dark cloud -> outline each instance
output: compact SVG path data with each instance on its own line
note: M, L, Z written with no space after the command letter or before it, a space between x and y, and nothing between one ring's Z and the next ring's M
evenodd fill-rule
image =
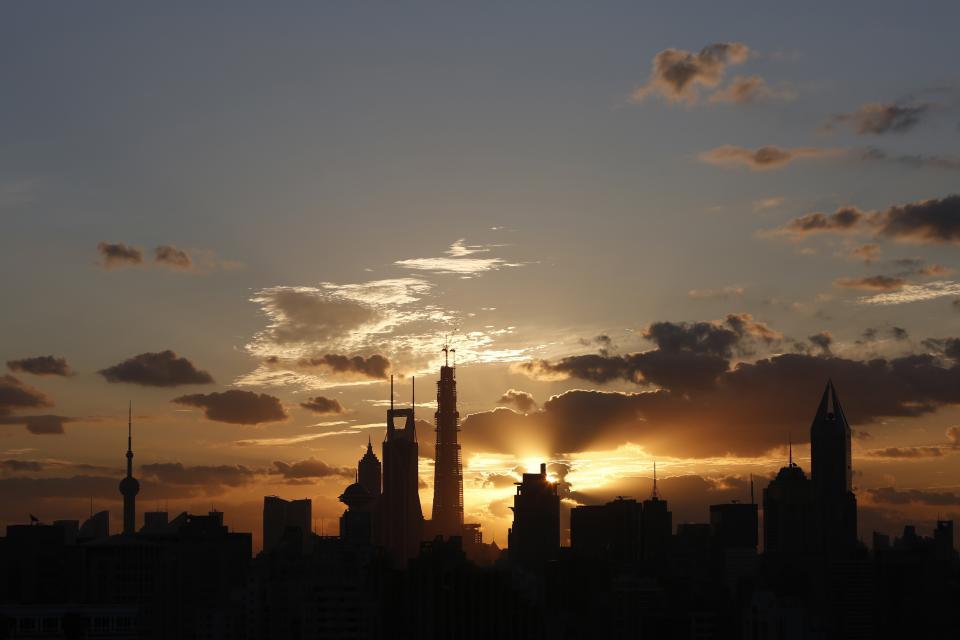
M702 162L726 168L745 168L755 171L764 171L782 168L798 159L812 159L838 156L844 154L844 150L839 149L806 147L790 148L783 148L771 145L750 149L733 145L725 145L703 152L698 157Z
M165 485L184 485L201 487L207 492L217 492L224 487L236 487L243 486L253 481L255 476L254 471L242 465L194 466L186 466L178 463L161 463L145 464L140 467L143 477Z
M795 219L782 228L783 232L795 235L804 235L827 232L845 232L855 230L865 217L864 213L853 207L842 207L832 214L814 213L806 214Z
M54 376L69 376L73 373L65 358L58 358L51 355L45 356L30 357L16 360L9 360L6 364L11 371L26 373L43 376L51 375Z
M185 271L193 269L193 262L189 254L185 251L170 245L162 245L154 248L154 260L156 264L173 269Z
M340 402L336 399L327 398L322 396L317 396L309 399L305 402L300 403L300 406L316 414L323 415L333 415L345 413L345 409Z
M875 216L881 235L897 240L924 244L937 243L960 243L960 195L953 195L940 199L930 199L891 207Z
M822 331L808 337L808 340L825 355L829 355L831 352L831 347L833 342L833 338L829 331Z
M0 416L0 425L20 425L25 426L30 433L37 435L59 435L64 433L64 424L68 422L72 422L76 419L68 417L55 415L27 415L25 416Z
M386 379L390 366L389 360L381 355L372 355L368 357L356 356L351 357L338 354L328 354L318 357L299 359L298 364L303 367L319 368L336 375L357 376L374 379Z
M0 470L11 472L34 472L43 470L43 464L37 461L25 460L8 459L6 460L0 460Z
M960 338L947 338L941 339L931 338L923 341L923 345L938 355L955 361L960 364Z
M100 257L100 264L103 268L108 269L139 265L143 263L143 254L141 249L137 247L127 245L123 243L114 243L100 242L97 247Z
M834 285L838 287L871 291L896 291L901 289L909 283L906 280L898 277L883 275L875 275L873 276L854 278L839 278L834 281Z
M71 477L40 478L16 476L4 478L0 478L0 502L12 503L18 502L24 505L25 517L27 510L37 509L34 501L53 498L69 498L87 501L91 498L114 500L119 498L117 477L80 475Z
M504 392L498 400L499 404L516 407L521 412L526 413L538 406L532 395L528 392L510 388Z
M957 298L952 301L951 305L956 311L960 311L960 298Z
M951 446L955 448L960 447L960 426L950 426L945 432L947 439Z
M909 339L909 332L905 329L901 327L893 326L890 330L891 337L895 340L899 341L903 341Z
M872 501L877 503L901 505L912 504L919 504L935 506L960 506L960 495L950 492L934 492L915 489L898 490L892 487L879 488L866 490Z
M271 395L242 390L230 390L223 392L215 392L207 394L194 394L181 396L172 400L175 403L204 409L205 417L210 420L235 424L256 424L281 421L288 417L279 399Z
M716 43L706 46L697 53L672 48L661 51L654 57L651 74L646 84L636 89L631 95L632 102L641 102L650 94L658 94L670 102L685 102L691 105L699 100L699 87L713 88L721 82L728 66L743 63L749 55L750 50L746 45L739 43Z
M195 384L209 384L215 382L208 372L197 369L187 358L179 357L171 349L160 352L140 354L98 372L110 383L130 383L145 386L170 387Z
M926 447L891 447L869 451L868 455L872 457L887 458L918 458L941 457L944 455L942 447Z
M850 251L850 257L854 259L861 260L865 263L869 264L879 259L881 252L880 245L869 243L856 247Z
M13 376L7 374L0 376L0 416L8 414L15 410L43 408L53 406L53 401L41 391L25 384Z
M812 213L797 217L774 233L802 236L817 233L860 232L889 238L896 241L920 244L960 244L960 195L951 195L943 198L924 200L890 207L884 210L866 213L852 207L842 207L832 214Z
M829 130L841 125L850 127L859 135L878 135L905 132L915 127L930 107L926 104L905 105L894 103L871 103L862 106L852 113L835 115L823 128Z
M332 477L352 478L355 474L353 469L342 467L333 467L320 460L311 458L291 463L279 461L273 462L275 469L269 473L278 474L287 479L321 478Z
M826 379L834 379L847 415L856 429L888 417L914 417L930 414L945 406L960 404L960 362L947 366L941 357L926 354L862 361L832 356L824 351L822 355L790 353L730 366L722 357L714 370L705 369L702 359L673 359L673 377L659 377L657 391L630 393L572 390L551 398L540 409L525 415L503 408L470 415L464 421L464 445L472 450L512 453L545 449L559 454L632 442L656 453L684 456L759 455L784 444L792 431L795 442L804 442ZM625 359L637 356L668 358L673 354L659 350L619 358L623 379L641 383L650 382L646 375L640 381L626 368ZM595 368L582 371L563 361L538 365L562 368L571 375L591 375ZM682 357L699 355L679 352Z
M866 162L884 162L908 167L914 169L923 169L928 168L946 170L960 170L960 157L949 155L905 154L891 154L874 146L861 151L860 159Z

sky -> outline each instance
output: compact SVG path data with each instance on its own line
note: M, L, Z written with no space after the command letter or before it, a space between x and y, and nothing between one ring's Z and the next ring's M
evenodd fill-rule
M223 510L229 526L259 535L263 495L313 499L317 533L335 533L341 494L370 438L379 456L392 374L398 402L408 402L415 379L424 513L431 514L434 390L445 340L456 350L467 521L482 523L486 540L504 544L517 475L546 461L569 506L650 493L653 461L677 522L705 521L709 503L750 499L785 462L791 440L796 461L809 470L809 427L826 380L832 377L854 431L854 467L862 536L960 515L960 194L960 46L950 29L960 17L956 2L711 3L555 2L516 3L83 3L10 2L0 9L0 288L0 524L81 517L108 508L118 528L128 403L132 403L140 509Z

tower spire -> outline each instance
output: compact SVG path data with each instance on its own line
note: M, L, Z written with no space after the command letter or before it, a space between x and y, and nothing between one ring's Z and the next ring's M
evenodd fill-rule
M135 500L139 490L139 483L132 475L132 462L134 455L132 449L132 400L128 405L128 448L126 453L127 467L126 475L119 484L119 489L123 499L123 534L130 535L135 534L136 507Z
M127 461L127 476L128 478L132 477L132 461L133 457L132 446L132 401L128 401L128 447L126 455Z
M652 498L658 499L657 475L656 468L656 462L654 459L653 466L653 481Z
M390 380L390 407L391 413L394 409L394 377L391 373Z
M411 414L414 415L414 422L415 420L415 406L416 408L415 399L415 376L411 376Z

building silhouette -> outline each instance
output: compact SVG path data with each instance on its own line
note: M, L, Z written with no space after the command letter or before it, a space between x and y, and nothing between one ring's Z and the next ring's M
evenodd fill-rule
M136 528L136 498L140 488L139 483L132 475L132 463L134 455L132 449L132 403L128 408L128 448L126 454L126 475L118 486L123 498L123 535L134 535Z
M294 536L299 538L304 549L308 545L311 533L312 513L312 503L311 499L286 500L277 496L265 496L263 506L263 548L269 550L277 547L285 536Z
M642 505L635 500L620 497L603 505L583 505L571 509L570 530L570 546L572 552L582 557L628 566L635 564L640 560L642 537Z
M802 469L792 461L792 446L788 464L780 469L776 476L763 491L764 531L764 549L766 554L784 557L800 557L814 552L816 539L815 498L814 487Z
M380 461L374 452L370 438L368 437L368 445L365 453L358 463L358 468L357 481L366 491L370 497L376 500L380 497L382 489L382 469Z
M654 461L653 474L653 485L650 498L642 502L642 562L650 571L662 573L668 567L671 548L671 538L673 531L672 514L669 510L667 501L661 498L658 490L656 470L656 464Z
M458 440L459 424L459 414L457 410L457 400L455 368L449 365L449 353L454 350L445 345L443 349L445 356L445 363L440 370L440 379L437 383L437 409L435 415L436 437L434 492L431 523L432 534L445 537L462 536L464 525L463 492L463 482L461 450Z
M828 380L810 430L811 454L811 480L815 491L818 543L825 554L832 558L850 555L857 543L857 513L856 498L852 489L851 430L832 382Z
M560 515L560 501L556 484L547 480L546 463L541 463L539 473L524 473L514 495L513 518L513 525L508 531L508 541L509 555L511 562L531 570L540 571L547 562L555 559L560 547L559 529Z
M415 428L415 412L413 406L406 409L393 408L393 380L391 376L391 406L387 413L387 432L382 446L383 468L383 489L379 504L378 517L380 539L383 547L395 562L401 567L418 554L423 532L423 517L419 495L418 456L418 445ZM404 420L402 428L396 424L398 417Z

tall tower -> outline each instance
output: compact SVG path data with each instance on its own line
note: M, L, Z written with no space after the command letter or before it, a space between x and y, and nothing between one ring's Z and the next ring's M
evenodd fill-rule
M445 363L440 370L440 379L437 384L437 410L435 414L436 436L435 471L432 523L434 534L445 536L462 536L464 519L463 504L463 484L461 450L458 440L459 424L459 414L457 410L455 368L449 365L449 354L454 351L445 345L443 349L445 356Z
M368 446L366 451L358 463L358 475L357 482L364 487L370 496L375 499L379 497L381 493L382 475L382 470L380 461L377 457L372 448L372 443L368 437Z
M380 531L383 545L401 567L418 554L422 536L423 518L419 495L418 458L418 444L416 438L414 409L395 409L393 405L393 380L391 376L391 406L387 414L387 433L382 447L383 467L383 491L380 503ZM404 418L403 428L396 425L395 418Z
M812 479L817 506L819 535L824 552L831 555L853 548L857 539L857 524L856 499L852 490L851 431L832 381L828 381L810 430Z
M127 467L126 475L119 484L119 490L123 497L123 535L131 535L135 533L136 513L135 500L140 488L139 483L132 475L132 462L134 455L132 451L132 402L128 408L128 448L126 453Z

